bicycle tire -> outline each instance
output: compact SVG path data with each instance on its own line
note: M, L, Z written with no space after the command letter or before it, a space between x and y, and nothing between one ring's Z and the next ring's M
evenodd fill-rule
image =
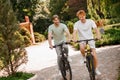
M95 80L95 74L94 61L93 57L90 53L86 58L87 62L87 66L90 78L90 80Z
M70 64L67 60L66 62L66 73L69 75L66 75L67 79L68 80L72 80L72 72Z
M60 69L62 76L64 80L72 80L72 73L70 65L68 61L62 60L61 59L60 65ZM69 74L69 75L66 74L70 73ZM67 77L68 75L69 77L70 78Z

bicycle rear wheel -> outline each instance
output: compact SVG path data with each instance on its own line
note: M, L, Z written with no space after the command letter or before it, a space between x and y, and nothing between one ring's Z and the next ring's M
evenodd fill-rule
M90 80L95 80L95 73L94 60L92 55L90 53L86 58L87 62L87 66L90 78Z
M66 60L61 60L60 65L60 70L64 80L72 80L72 73L70 65L68 61L67 60L65 61Z

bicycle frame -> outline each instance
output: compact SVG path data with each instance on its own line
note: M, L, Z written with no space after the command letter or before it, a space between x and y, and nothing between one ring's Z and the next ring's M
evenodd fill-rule
M61 50L61 54L59 55L63 55L61 57L61 59L67 59L67 55L68 57L67 53L66 55L63 47L64 44L70 44L70 42L63 42L57 45L53 46L53 48L57 48L55 47L60 46Z
M86 66L88 70L90 76L90 80L95 80L95 72L94 61L92 53L91 55L91 50L92 49L88 48L87 47L88 47L88 41L94 40L98 40L96 39L88 39L86 40L80 40L76 42L79 42L86 41L86 47L87 48L86 50L85 53L86 51L86 60L85 64L86 62Z
M60 46L61 50L61 54L59 55L61 55L60 60L61 64L59 65L62 75L64 79L64 80L72 80L72 74L70 65L68 59L67 61L67 56L68 56L65 52L64 48L63 47L64 44L70 44L70 42L63 42L57 45L53 46L53 48L57 48L55 47ZM68 71L70 76L69 79L67 79L66 75L67 77L67 71Z

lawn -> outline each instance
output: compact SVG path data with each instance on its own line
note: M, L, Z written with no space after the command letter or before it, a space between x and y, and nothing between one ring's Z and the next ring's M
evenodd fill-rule
M33 76L35 75L30 73L17 72L16 74L8 76L9 77L0 77L0 80L26 80L32 77Z

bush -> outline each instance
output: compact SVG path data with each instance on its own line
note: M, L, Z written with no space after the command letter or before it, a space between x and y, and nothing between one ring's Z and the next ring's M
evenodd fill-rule
M114 27L110 28L106 30L105 29L105 34L102 35L102 39L101 40L96 42L96 46L98 47L107 45L111 45L120 44L120 28L114 28L116 27L112 28Z
M75 24L71 21L67 21L66 24L67 22L67 26L71 34L73 33L73 24Z
M31 45L32 44L31 37L31 36L28 30L24 28L21 28L20 31L19 31L24 40L24 44L27 46Z
M0 80L26 80L35 75L30 73L17 72L16 74L8 76L9 77L1 77Z
M35 38L35 42L41 42L46 40L44 35L40 34L37 32L34 33Z
M113 19L108 19L106 20L106 24L111 24L120 23L120 18L111 18Z
M22 36L19 32L20 28L19 30L18 22L15 16L15 14L12 9L12 7L10 3L10 0L6 1L8 0L1 0L0 3L0 71L3 71L9 75L14 74L17 72L19 66L27 62L27 56L26 52L24 48L25 48L24 38Z
M39 32L40 34L44 34L45 35L46 30L47 32L48 26L52 23L49 19L39 18L34 22L33 26L35 27L33 27L35 32Z

